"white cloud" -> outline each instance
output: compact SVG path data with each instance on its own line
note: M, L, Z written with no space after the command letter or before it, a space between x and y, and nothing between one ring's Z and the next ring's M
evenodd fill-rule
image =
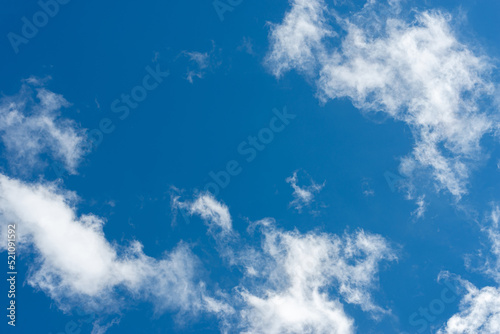
M498 333L500 326L500 287L495 287L487 286L479 289L471 283L465 280L459 279L460 283L466 288L466 294L462 299L460 305L460 311L451 317L443 327L439 330L438 334L449 334L478 333L491 334ZM489 218L491 225L485 228L491 243L491 255L486 255L486 262L483 268L483 272L494 279L500 285L500 233L498 224L500 217L500 208L495 205Z
M115 312L123 307L123 292L134 300L152 301L158 313L169 310L191 313L202 311L217 313L224 309L223 304L207 294L204 284L197 278L199 266L197 259L186 244L181 242L171 251L167 253L160 259L155 259L144 254L142 244L135 240L125 247L108 241L105 237L102 228L105 221L91 214L78 216L74 204L77 199L76 194L59 189L55 184L29 184L0 174L0 220L4 237L6 225L15 222L17 226L16 236L22 253L33 249L36 255L36 261L31 267L27 281L30 285L43 291L56 301L61 308L68 308L79 306L106 312Z
M446 189L458 199L465 194L468 176L472 165L481 155L480 139L496 127L495 122L480 106L480 100L491 97L495 90L488 78L492 65L487 58L474 54L471 48L459 42L450 24L450 16L438 11L416 12L415 20L410 23L397 17L397 5L381 8L378 2L367 3L361 11L345 19L337 15L331 17L323 0L294 0L282 23L272 27L270 38L271 49L266 62L277 77L292 68L307 73L308 77L316 81L319 99L325 102L330 99L348 97L358 109L370 112L382 111L397 120L405 122L412 130L415 141L413 153L402 160L401 171L408 176L414 175L418 169L430 169L439 189ZM338 47L333 47L337 42L331 37L335 35L330 21L334 19L342 29L343 36Z
M184 218L188 213L190 216L197 215L202 218L208 227L208 232L216 241L217 250L222 258L227 261L229 265L234 265L236 260L234 245L237 245L238 235L233 229L231 216L228 207L223 203L218 201L209 193L201 193L192 201L186 201L182 202L179 200L180 196L176 195L172 196L171 206L174 212L174 220L176 217L178 209L183 210ZM180 192L174 186L174 192Z
M484 270L487 275L494 278L496 282L500 284L500 231L499 227L500 213L500 207L497 205L495 205L492 210L491 214L489 218L491 225L486 228L485 231L488 235L489 240L491 245L491 251L490 249L491 256L486 256L486 263L484 267Z
M196 77L200 79L204 76L205 72L204 70L208 67L209 61L209 54L205 52L206 53L202 53L194 51L192 52L184 52L191 62L195 64L197 68L196 70L189 69L187 73L186 78L190 83L193 83L193 79Z
M425 195L420 195L416 201L417 207L412 213L413 216L416 216L416 218L421 218L424 216L426 209L427 203L426 205L425 199Z
M396 256L385 240L379 236L360 231L340 237L335 235L312 233L302 234L296 231L287 232L276 229L271 220L265 220L260 223L264 237L261 253L250 252L247 256L242 256L241 261L245 268L253 268L249 276L250 280L241 284L239 288L244 302L240 326L248 333L338 333L345 334L354 332L354 320L345 313L340 299L347 303L358 305L365 311L371 312L374 317L389 312L375 305L369 292L375 285L379 263L384 260L395 260Z
M191 84L194 82L194 78L198 78L201 79L205 76L206 72L212 70L220 65L220 61L217 59L221 49L217 49L214 42L212 40L212 48L209 52L189 51L183 51L182 54L187 57L191 65L189 66L186 74L186 78Z
M174 209L177 208L186 209L191 215L195 214L198 215L208 223L210 230L212 230L216 227L219 227L223 233L228 233L232 231L232 220L227 206L223 203L219 202L209 193L199 195L193 202L180 202L178 196L174 197L172 203Z
M445 326L438 331L438 334L474 334L478 333L487 334L497 334L500 327L500 289L492 287L486 287L479 289L467 281L463 281L468 293L462 299L460 305L460 312L452 316L447 322Z
M314 200L315 194L319 193L324 186L324 184L318 185L311 178L311 185L301 187L297 185L298 181L297 171L295 171L292 176L288 177L285 181L290 184L294 190L292 195L295 199L289 203L290 206L301 212L302 208L310 205Z
M1 97L0 102L0 133L5 149L5 154L14 171L25 174L34 169L38 169L46 164L40 157L45 154L49 154L55 159L61 161L67 170L71 173L75 173L78 165L85 152L84 146L86 137L84 130L78 128L73 121L59 117L60 110L70 105L63 97L44 88L36 88L36 97L32 87L23 84L22 90L14 97ZM33 84L40 84L39 80L32 78L26 81Z
M202 53L194 51L192 52L186 52L186 54L189 58L192 61L197 64L200 69L203 69L208 67L208 61L209 57L208 53Z
M371 184L372 183L371 179L367 178L363 178L362 181L361 186L362 184L363 195L367 197L374 196L375 194L375 192Z
M285 16L281 24L271 26L271 32L269 37L272 50L268 55L266 60L274 74L279 77L285 72L295 68L310 74L317 67L317 63L322 61L325 52L325 47L322 41L327 37L337 36L329 26L325 11L327 7L324 1L308 0L291 0L292 8Z

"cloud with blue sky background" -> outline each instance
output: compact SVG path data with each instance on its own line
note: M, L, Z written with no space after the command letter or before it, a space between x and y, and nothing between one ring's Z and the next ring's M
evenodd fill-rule
M262 3L225 0L203 3L127 2L111 3L46 0L13 5L2 13L3 44L0 107L0 253L6 260L12 249L11 235L15 233L15 279L4 280L2 333L252 333L281 334L428 333L445 334L500 333L500 254L498 64L500 53L496 3L435 0L422 2L399 0L294 0ZM15 300L15 312L6 309Z

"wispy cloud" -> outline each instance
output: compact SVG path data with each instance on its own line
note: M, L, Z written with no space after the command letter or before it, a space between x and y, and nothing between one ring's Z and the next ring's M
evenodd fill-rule
M304 186L298 186L298 180L297 171L294 171L292 176L288 177L285 181L290 184L294 190L292 194L294 200L290 202L290 206L301 212L303 208L311 205L314 200L314 196L321 191L325 184L317 184L309 177L310 181L310 185Z
M417 219L423 217L425 213L427 205L425 201L425 195L420 195L416 201L417 207L412 213L412 215L416 217Z
M363 178L362 182L361 186L362 184L363 195L367 197L370 197L375 195L375 192L371 185L372 181L371 179L367 178Z
M220 63L219 57L220 49L216 48L215 42L212 41L212 48L209 52L189 51L183 51L182 54L188 58L190 64L187 71L186 75L186 79L192 84L195 78L203 79L207 72L208 71L212 71L216 68L220 66L221 62Z
M336 13L332 15L324 0L294 0L281 23L272 26L270 37L270 50L266 62L277 77L294 68L316 82L318 98L323 102L337 98L348 97L356 107L366 112L383 112L399 121L405 122L412 130L415 142L413 153L402 159L401 172L408 176L417 177L417 171L430 169L438 189L445 189L458 198L467 193L467 182L470 170L481 156L480 140L497 127L497 118L492 116L484 105L494 92L494 87L488 78L493 66L489 59L474 52L473 48L460 42L452 28L450 15L439 11L416 12L415 17L407 21L399 16L399 5L395 3L387 6L375 1L367 3L361 11L345 18ZM337 42L336 28L344 36Z
M500 284L500 232L499 228L500 212L500 207L495 205L492 210L488 220L488 224L484 229L489 238L491 246L490 252L484 258L486 263L482 267L483 273L492 278L497 282L497 286L487 286L480 289L473 284L459 277L455 279L465 288L466 293L463 297L460 304L460 311L452 316L443 327L439 330L438 334L449 334L478 333L491 334L498 333L500 326L500 288L498 284ZM450 273L445 272L440 275L450 276Z
M267 220L262 226L263 241L261 257L256 257L254 253L250 253L251 259L244 258L245 267L253 268L251 280L240 285L244 302L242 314L242 324L248 332L286 333L354 333L354 320L346 314L339 298L346 303L358 305L363 310L369 312L375 317L389 312L374 304L370 291L374 288L380 262L395 260L396 256L385 239L377 235L370 234L361 230L354 233L341 236L328 234L310 233L302 234L296 231L283 231L276 228L272 220ZM328 293L332 288L337 292L333 295Z
M218 202L211 194L207 193L205 194L200 194L193 202L183 202L179 201L179 196L174 196L172 202L173 209L179 208L187 210L190 215L196 214L200 216L209 224L209 228L212 229L216 226L220 228L225 233L229 233L232 229L232 220L228 208L225 204Z
M195 64L196 69L189 69L187 73L186 78L190 83L193 83L195 77L199 78L199 79L203 78L204 74L205 74L205 70L208 66L208 63L209 57L208 53L192 52L187 52L185 53L193 64Z
M291 2L291 8L286 14L283 20L280 24L272 25L270 37L271 51L268 55L266 61L275 75L279 77L287 71L294 69L304 72L309 75L313 75L315 71L321 63L326 53L326 47L323 40L327 37L333 37L337 35L328 24L327 11L327 6L324 1L312 0L295 0Z
M41 157L46 154L61 162L70 173L76 173L76 169L85 151L86 133L71 120L60 117L61 110L70 105L61 95L52 92L42 86L35 87L31 85L42 85L41 79L29 78L16 96L0 98L0 134L5 150L5 155L12 169L19 174L26 174L44 167L47 163Z
M249 54L250 55L255 56L254 46L251 38L244 36L241 43L237 48L238 51L243 51Z

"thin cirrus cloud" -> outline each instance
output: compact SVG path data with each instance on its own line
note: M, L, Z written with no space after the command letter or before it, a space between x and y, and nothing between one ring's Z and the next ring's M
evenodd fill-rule
M219 58L221 50L217 48L214 41L212 41L212 48L209 52L189 51L183 51L181 54L188 58L189 64L186 75L186 80L192 84L193 84L195 78L202 79L204 78L207 72L210 72L221 65Z
M438 332L438 334L451 334L474 333L492 334L497 333L500 327L500 232L499 228L500 212L500 207L494 206L489 219L490 225L484 229L488 236L491 246L490 254L485 258L486 262L482 269L483 273L496 281L497 286L487 286L480 289L473 284L459 277L454 277L464 288L466 293L463 297L460 303L460 309L458 313L454 314ZM453 276L447 272L442 272L440 276Z
M412 213L412 216L414 216L418 219L423 217L425 213L427 204L425 200L425 195L422 195L418 197L416 201L417 207Z
M0 134L5 150L5 155L12 169L19 174L26 174L33 170L41 169L47 163L40 158L46 154L62 164L69 172L74 174L79 163L86 152L85 148L86 136L85 131L79 128L75 122L60 116L61 110L70 105L61 95L52 92L40 85L41 81L30 77L15 96L5 96L0 99Z
M366 112L382 112L397 120L405 123L411 128L415 142L413 152L402 159L400 169L405 175L417 177L420 170L430 170L438 188L446 190L458 199L467 193L468 176L476 161L482 157L480 141L486 134L491 133L498 127L497 119L492 116L483 102L493 98L495 87L488 78L494 66L487 57L475 54L471 47L459 41L451 26L451 15L438 11L415 12L415 17L408 20L400 17L400 6L398 2L390 2L386 5L373 1L367 3L361 11L344 18L332 11L323 0L293 0L281 23L272 26L269 38L271 48L265 61L275 76L280 77L286 72L295 69L316 82L318 98L323 102L333 99L347 97L359 109Z
M310 177L310 185L304 186L298 186L298 172L294 171L292 175L286 179L286 182L290 184L293 189L292 195L294 199L289 203L289 206L295 208L300 213L304 207L309 207L314 200L315 195L320 192L323 188L325 184L317 184Z
M354 319L346 313L342 302L359 306L362 310L370 313L375 319L391 312L374 303L371 292L376 286L380 263L384 261L393 261L397 259L395 251L383 237L360 230L340 236L324 233L311 232L303 234L296 231L285 231L277 227L273 219L267 218L250 224L248 230L249 234L259 229L262 239L261 247L254 247L231 229L232 240L224 237L230 230L221 230L211 235L218 241L225 240L225 244L218 242L222 255L230 258L230 264L239 268L243 276L227 303L237 312L225 313L221 316L226 330L250 333L337 333L346 334L355 332ZM200 216L214 226L225 226L230 214L227 206L217 201L209 194L200 194L195 201L183 202L182 208ZM178 207L180 202L174 202L174 206ZM207 206L199 203L211 203ZM336 293L331 294L332 288Z
M202 195L192 202L183 202L179 201L179 196L174 196L172 200L172 207L174 210L178 209L186 209L190 215L196 214L202 217L209 225L209 229L212 230L218 227L224 233L230 233L232 230L232 220L228 209L226 205L217 201L213 197L206 195Z
M187 244L180 242L171 252L166 252L160 260L145 255L140 241L133 241L127 247L108 242L103 232L103 219L91 214L78 216L74 205L77 199L76 194L59 188L54 184L31 184L0 174L0 221L2 225L2 235L6 237L6 226L11 222L17 222L16 240L22 252L34 251L36 260L31 265L27 282L33 287L41 290L54 300L61 309L69 309L79 306L91 311L99 311L108 314L114 312L119 313L124 307L123 296L129 296L128 300L143 300L152 302L157 312L171 311L186 314L232 312L227 306L216 298L208 295L203 282L198 278L200 263Z

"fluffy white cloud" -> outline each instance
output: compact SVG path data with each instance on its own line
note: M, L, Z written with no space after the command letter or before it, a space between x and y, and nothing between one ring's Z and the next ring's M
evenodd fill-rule
M464 281L463 283L467 289L467 293L460 302L460 312L454 315L449 319L444 327L438 331L438 334L475 334L479 333L486 334L498 334L500 327L500 289L492 287L485 287L479 290L475 286L468 282Z
M314 200L315 193L319 193L324 186L324 184L318 185L311 178L311 183L309 186L305 186L301 187L297 185L298 181L297 171L295 171L292 176L288 177L285 181L290 184L294 190L293 194L294 200L290 202L290 206L293 207L300 212L304 206L309 206Z
M295 68L310 74L317 66L317 62L322 62L325 52L325 48L323 41L326 37L337 36L329 26L325 14L327 7L324 1L310 0L291 0L292 8L285 16L282 23L278 25L273 25L269 39L272 46L272 52L267 56L267 61L275 75L279 77L285 72L291 69Z
M500 288L488 286L479 289L471 283L465 280L459 279L460 283L466 288L466 294L462 299L460 305L460 312L452 316L437 334L473 334L478 333L491 334L498 333L500 326ZM486 263L483 269L484 273L496 280L500 285L500 233L498 224L500 217L500 208L496 205L491 212L490 219L491 225L485 228L491 243L491 255L486 256Z
M418 12L411 23L398 17L397 5L380 8L380 2L368 2L360 12L346 18L329 15L329 10L323 0L294 0L282 23L273 26L270 36L271 50L266 61L276 76L292 68L307 73L308 77L316 81L319 98L324 102L330 99L349 97L356 107L364 111L375 112L382 111L397 120L405 122L413 131L415 146L412 154L403 159L401 166L402 173L411 176L419 169L430 169L438 187L446 189L458 199L465 193L470 167L481 155L480 141L483 136L497 127L497 121L481 109L481 101L494 93L494 88L487 77L492 67L488 58L476 55L470 47L459 42L450 25L451 16L438 11ZM339 43L329 37L334 36L333 19L341 28L343 36Z
M354 320L345 313L341 300L347 303L358 305L365 311L370 312L374 317L389 312L374 304L370 291L375 286L380 262L385 260L390 261L397 259L394 252L389 246L386 240L379 236L367 233L361 230L351 234L346 234L340 237L335 235L314 233L302 234L296 231L288 232L275 228L272 220L267 219L260 222L264 238L261 252L251 252L240 258L249 276L250 280L241 284L239 288L244 301L241 326L250 333L354 333Z
M359 305L363 310L371 312L375 316L387 312L374 304L370 292L376 280L379 263L384 260L395 260L395 255L383 238L360 231L340 237L327 234L288 232L278 230L267 220L263 228L264 239L262 247L263 254L253 266L252 277L265 283L241 285L242 296L246 304L242 310L243 327L250 332L283 333L354 333L354 320L344 312L340 298L349 303ZM245 267L252 266L252 261L246 258ZM335 297L330 296L333 288L337 292Z
M85 152L84 146L86 137L84 130L78 128L74 122L59 117L59 111L70 104L60 95L54 93L42 87L37 88L35 94L32 87L26 84L16 96L10 97L1 97L0 102L0 133L8 161L15 171L25 173L44 164L41 160L42 155L49 154L55 159L60 161L70 173L75 173L77 166ZM33 79L26 82L39 84L39 82Z
M62 308L80 306L112 312L124 306L121 302L124 293L132 298L153 302L158 311L171 310L186 312L208 311L218 313L223 311L230 312L230 308L213 298L208 296L204 284L197 279L199 266L198 261L187 245L181 242L176 248L159 259L155 259L144 254L141 243L135 241L126 247L111 243L105 238L102 228L104 221L93 215L77 215L74 205L76 198L74 193L63 191L53 184L28 184L0 174L0 220L4 235L6 225L16 221L18 242L24 252L32 248L36 255L36 261L31 267L28 283L32 286L41 289L57 302Z

